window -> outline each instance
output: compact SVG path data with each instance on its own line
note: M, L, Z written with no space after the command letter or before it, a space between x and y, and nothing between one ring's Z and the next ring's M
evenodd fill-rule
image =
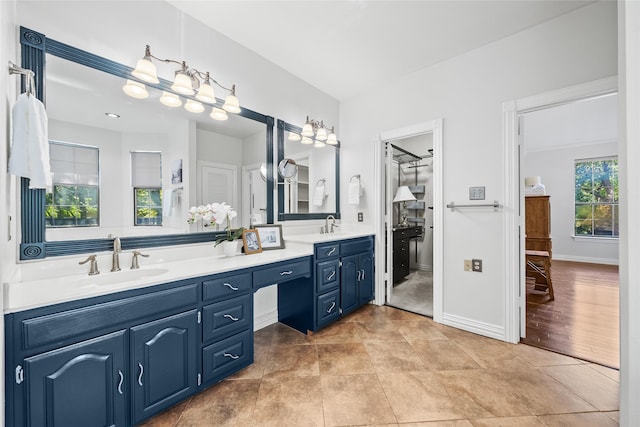
M575 165L575 235L590 237L619 237L618 182L618 162L617 157L592 159L576 160Z
M51 171L53 175L53 182L52 191L46 194L45 207L45 223L47 228L72 227L94 227L99 226L99 195L98 148L87 146L50 141L49 145L50 153Z
M139 226L162 226L162 200L161 177L161 153L157 152L131 152L132 178L132 183L134 199L134 225Z

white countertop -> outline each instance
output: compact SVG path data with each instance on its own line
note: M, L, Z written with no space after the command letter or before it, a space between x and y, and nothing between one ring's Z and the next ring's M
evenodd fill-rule
M78 260L82 260L86 256L58 257L30 264L22 264L14 279L4 284L4 313L6 314L49 305L151 286L189 278L230 271L288 260L313 254L313 245L287 241L285 249L265 251L261 253L248 255L240 254L228 258L221 255L207 255L213 244L186 245L177 249L144 250L145 253L151 253L151 258L140 258L140 270L131 270L126 266L130 256L129 252L120 254L122 270L117 272L109 272L111 254L99 255L99 267L102 273L93 277L88 275L88 264L77 266ZM55 264L62 267L68 266L74 274L55 275ZM177 261L171 257L171 250L183 252L181 254L175 253ZM191 257L184 259L184 252L191 253Z
M120 254L121 271L111 272L112 252L98 253L98 266L101 273L95 276L88 276L89 264L79 265L87 256L86 254L56 257L20 263L10 280L4 284L4 313L6 314L49 305L151 286L189 278L225 272L313 255L315 243L348 239L373 235L372 230L365 227L351 226L339 228L337 232L325 234L309 233L310 227L289 227L284 229L285 249L267 250L257 254L246 255L238 253L236 256L227 258L222 255L221 247L215 248L212 243L193 244L145 249L141 250L150 258L140 258L140 270L130 270L131 250Z

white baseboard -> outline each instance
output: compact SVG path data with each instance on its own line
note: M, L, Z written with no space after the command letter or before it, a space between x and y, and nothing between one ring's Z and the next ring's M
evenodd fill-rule
M254 317L254 332L270 325L278 322L278 310L273 311L269 312Z
M453 327L477 334L503 341L507 341L504 327L481 322L451 314L443 313L442 324Z
M619 260L617 259L602 258L590 257L585 257L569 255L565 255L553 253L553 260L571 261L578 262L598 264L615 265L619 265Z

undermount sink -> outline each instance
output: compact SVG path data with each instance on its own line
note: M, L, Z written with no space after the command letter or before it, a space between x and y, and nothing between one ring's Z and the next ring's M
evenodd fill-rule
M123 270L116 272L107 271L97 275L79 277L74 280L81 286L100 286L111 285L161 275L168 272L168 269L164 268L150 268L146 269Z

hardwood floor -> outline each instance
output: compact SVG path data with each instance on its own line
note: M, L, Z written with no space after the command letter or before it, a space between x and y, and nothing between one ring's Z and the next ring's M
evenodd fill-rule
M619 282L617 266L553 260L551 270L553 287L555 294L555 300L550 302L547 292L535 291L533 282L528 281L527 288L526 336L521 342L617 369L619 368Z

